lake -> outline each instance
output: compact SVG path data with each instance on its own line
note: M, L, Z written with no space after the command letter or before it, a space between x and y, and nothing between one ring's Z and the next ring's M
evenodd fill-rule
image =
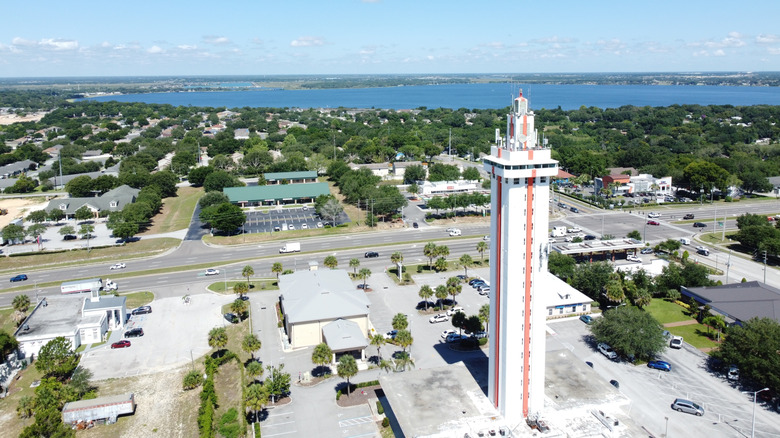
M269 89L226 91L202 91L136 94L97 97L91 100L104 101L139 102L185 106L219 107L236 108L245 107L354 108L413 109L421 107L438 108L498 109L508 107L519 89L523 89L533 108L560 108L567 110L582 107L616 108L624 105L645 106L667 106L675 104L726 105L743 106L761 104L780 105L780 87L714 86L609 85L562 85L484 84L475 84L456 84L375 88L292 90Z

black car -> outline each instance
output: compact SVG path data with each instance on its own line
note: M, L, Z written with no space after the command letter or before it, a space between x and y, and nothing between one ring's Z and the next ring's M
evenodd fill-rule
M138 315L152 313L152 309L151 306L142 306L137 308L132 311L132 315Z
M583 240L587 241L591 240L595 240L596 238L596 236L592 235L585 235L583 238Z
M68 234L63 236L63 240L77 240L79 236L73 235Z
M686 220L694 219L694 214L688 214L684 215L683 219Z
M370 251L371 252L366 252L364 255L365 258L375 258L379 257L379 253L378 252Z
M418 227L419 229L419 226L417 222L414 222L413 224L413 228L417 229Z
M144 333L142 328L134 328L130 330L129 330L124 333L124 337L127 338L136 337L140 337L144 335Z
M26 281L28 278L26 274L20 274L10 278L10 282L13 282Z
M694 222L693 225L693 227L699 228L703 228L707 226L705 223L699 222Z
M574 213L579 213L579 211L577 207L572 207L574 206L570 207L570 211Z
M240 320L238 316L232 313L226 313L225 312L224 317L227 321L235 324L236 323L240 322Z

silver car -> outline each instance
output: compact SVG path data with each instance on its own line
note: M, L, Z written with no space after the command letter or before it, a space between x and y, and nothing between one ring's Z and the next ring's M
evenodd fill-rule
M698 404L688 400L678 398L672 403L671 408L679 412L683 412L700 416L704 415L704 408Z

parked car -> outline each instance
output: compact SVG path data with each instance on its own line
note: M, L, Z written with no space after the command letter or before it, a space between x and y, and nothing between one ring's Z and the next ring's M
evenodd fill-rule
M429 323L434 324L432 323L436 323L445 322L449 320L449 317L445 314L438 314L429 318Z
M567 233L579 233L582 231L580 227L576 227L577 226L567 229Z
M701 417L704 413L704 409L698 404L688 400L677 398L679 399L675 399L671 406L672 409L681 412L685 412L690 414L694 414Z
M124 337L127 338L136 337L140 337L144 335L144 333L142 328L134 328L130 330L129 330L124 333Z
M593 322L593 318L589 315L582 315L578 318L582 321L587 324L591 324Z
M208 276L217 275L221 272L217 269L212 269L210 268L205 271L204 275Z
M488 333L484 331L480 331L469 335L472 337L478 339L486 338L488 337Z
M670 348L677 349L681 349L682 347L683 342L683 338L679 336L674 336L670 341Z
M653 360L648 362L647 366L650 368L666 371L667 372L671 371L671 366L668 362L664 361L657 360Z
M391 330L383 335L385 339L390 340L396 339L395 338L397 334L397 330Z
M491 290L490 286L487 285L483 285L478 288L480 295L484 295L490 292Z
M413 222L413 228L417 229L418 227L419 229L419 226L417 222Z
M368 253L367 251L364 255L365 258L375 258L379 257L379 253L378 252L370 251Z
M608 358L612 360L616 359L617 358L617 354L608 344L604 343L600 343L597 345L597 349L604 355Z
M301 229L308 229L308 224L304 223L301 225Z
M654 252L655 251L651 248L645 248L640 251L640 254L653 254Z
M232 313L225 313L224 316L225 319L229 322L234 324L240 322L240 319L236 314Z
M141 306L131 311L132 315L136 315L152 313L152 309L151 306Z
M615 388L619 389L620 386L618 381L613 379L614 380L610 380L610 384L612 384Z
M693 227L699 228L703 228L707 226L705 223L699 222L694 222L693 225Z
M28 278L26 274L20 274L10 278L10 282L13 282L26 281Z
M476 277L471 279L468 281L468 284L474 286L472 285L476 282L483 282L485 281L480 278Z
M641 262L641 259L635 255L628 255L626 258L627 261L634 262Z
M683 219L686 220L694 219L695 218L694 214L689 214L691 213L684 215Z
M68 234L63 236L63 240L77 240L79 236L73 235Z
M357 285L357 289L362 289L366 290L370 289L370 285L361 283Z
M441 334L441 338L446 340L446 339L449 335L457 333L456 332L456 331L452 329L446 329L448 330L444 330Z
M322 222L317 222L317 225L316 223L317 228L323 228L323 226Z
M739 368L735 365L733 364L729 366L729 369L727 373L727 379L731 381L738 381L739 379Z
M464 312L465 314L463 307L458 306L448 309L446 313L448 315L446 316L451 316L458 312Z
M649 218L658 218L662 215L656 212L651 212L646 216Z
M583 238L583 240L588 241L597 239L595 235L585 235Z
M110 267L110 270L120 269L124 269L126 266L126 264L124 263L116 263Z
M131 346L131 342L127 340L121 340L119 341L111 344L111 349L122 348L127 348Z
M467 338L466 336L458 334L459 333L453 333L449 335L448 335L445 342L449 343L458 342L462 340Z
M290 230L295 230L295 226L294 224L290 224L288 228Z

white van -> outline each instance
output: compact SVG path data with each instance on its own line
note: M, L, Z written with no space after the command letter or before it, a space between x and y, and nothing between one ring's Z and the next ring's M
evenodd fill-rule
M456 228L450 229L449 236L461 236L461 230Z
M690 245L691 242L690 239L686 238L680 238L679 241L681 244L686 245Z
M287 231L288 229L288 225L285 223L284 222L281 226L281 230L283 231Z

